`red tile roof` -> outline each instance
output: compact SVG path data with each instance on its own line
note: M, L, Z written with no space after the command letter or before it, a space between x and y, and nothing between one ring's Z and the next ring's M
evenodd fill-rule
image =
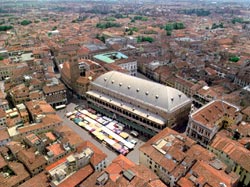
M205 184L214 187L219 187L221 186L220 183L224 183L227 187L234 187L237 182L239 178L239 176L235 174L236 175L231 175L233 176L227 174L222 170L217 170L211 166L207 163L203 161L197 161L192 168L192 173L190 172L185 176L186 180L184 181L189 180L189 181L187 184L190 185L191 177L192 175L195 181L193 184L194 187L196 183L201 184L199 185L204 186ZM186 187L186 183L184 183L183 179L180 180L181 183L178 182L179 186L180 184L184 184L184 185L180 187Z
M226 137L222 136L219 134L217 134L210 146L215 149L223 152L232 160L236 163L237 163L243 168L249 172L250 172L250 151L245 148L244 146L237 142L233 140Z
M61 183L57 186L60 187L74 187L81 183L84 180L94 172L94 169L90 166L92 165L87 165L76 172Z
M120 155L114 159L111 164L107 167L105 171L109 173L110 177L111 180L115 182L119 177L122 171L129 169L134 166L135 166L135 163L134 163L122 155Z
M57 143L51 145L45 148L48 149L46 150L53 152L54 156L57 156L65 152L65 150L63 149L61 144Z
M6 166L7 164L1 154L0 155L0 169Z
M67 161L67 159L68 155L55 162L45 168L45 169L47 172L51 170L61 164Z
M62 137L63 136L65 138L67 138L70 144L71 145L76 146L76 147L84 142L84 140L74 131L69 127L65 125L61 125L63 126L59 126L54 129L55 131L60 133Z
M20 150L17 154L17 158L26 166L28 170L32 172L36 169L40 167L42 167L46 164L46 160L45 160L44 156L40 155L36 155L33 149L31 148L32 149L24 150L26 149Z
M6 113L1 107L0 109L0 118L2 118L6 117Z
M11 170L16 174L7 178L6 178L1 175L0 176L0 187L1 187L18 186L18 182L19 183L25 180L26 180L30 177L29 173L28 173L23 165L24 164L22 164L18 162L9 162L8 165Z
M46 134L45 132L45 136L49 138L51 141L55 141L56 139L55 135L51 132L47 132Z
M10 138L9 134L7 130L7 128L2 128L4 129L0 129L0 141L5 140Z
M196 113L191 114L191 118L197 122L209 128L213 128L216 124L216 122L220 119L226 114L232 117L234 117L239 109L231 104L228 103L224 101L218 100L216 100L209 103L200 109L195 112Z
M41 173L37 175L36 175L19 186L20 187L48 187L50 186L48 181L49 181L45 172L43 172Z

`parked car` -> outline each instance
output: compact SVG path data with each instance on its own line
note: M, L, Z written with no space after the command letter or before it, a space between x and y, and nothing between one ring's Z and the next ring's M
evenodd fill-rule
M139 133L138 132L133 130L134 131L132 131L129 133L135 137L138 137Z
M133 139L129 141L131 142L131 143L135 145L137 144L137 141Z

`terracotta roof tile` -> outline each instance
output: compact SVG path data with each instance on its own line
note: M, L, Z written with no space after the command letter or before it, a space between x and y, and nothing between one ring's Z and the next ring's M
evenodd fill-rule
M46 162L45 158L41 155L36 155L33 149L27 149L29 150L22 149L24 150L20 150L17 154L17 158L27 167L29 171L32 171L40 167L45 165L46 163Z
M0 128L0 141L5 140L10 138L9 134L6 128L2 128L1 130Z
M48 180L47 176L45 172L43 172L41 173L36 175L19 186L20 187L35 187L33 186L38 187L48 187L50 186Z
M196 113L191 114L191 118L197 122L209 128L213 128L217 121L223 117L224 115L228 115L232 117L233 117L238 113L236 112L240 109L224 101L216 100L214 101L209 103L200 109L195 112Z
M77 171L72 175L65 180L57 186L60 187L74 187L81 183L84 180L94 172L93 168L89 165L86 166Z
M3 187L12 186L16 186L21 182L28 179L30 177L28 173L23 165L23 164L16 162L9 162L8 165L8 167L16 174L7 178L4 178L1 174L0 177L0 186Z
M215 149L222 151L227 155L228 155L230 159L231 159L249 172L250 170L250 157L249 150L247 150L244 146L237 142L226 137L222 136L218 134L214 139L211 144L210 146Z
M194 176L195 183L197 183L201 185L205 185L206 184L210 186L216 187L220 187L220 183L224 183L229 187L233 187L236 183L239 178L240 177L236 175L232 175L232 176L227 174L222 170L217 170L211 166L207 163L203 161L197 161L192 168L192 172ZM183 180L183 179L180 180L181 182L189 180L190 181L186 183L190 185L191 180L190 179L192 175L190 172L184 177L187 178ZM184 186L180 186L182 187L186 187L185 183ZM192 182L194 186L196 185ZM182 183L178 183L179 185ZM195 172L195 176L194 174Z
M57 143L53 144L49 146L46 147L47 150L53 152L53 155L56 156L57 156L65 152L65 150L63 149L61 144Z
M7 162L6 162L1 154L0 155L0 169L1 169L6 166L7 166Z

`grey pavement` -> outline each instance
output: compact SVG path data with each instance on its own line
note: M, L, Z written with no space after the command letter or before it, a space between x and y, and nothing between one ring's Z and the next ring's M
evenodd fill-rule
M86 130L82 128L77 125L72 121L68 119L65 115L68 112L73 112L76 105L75 103L69 103L66 108L62 110L57 111L57 113L63 120L63 124L66 125L74 130L83 140L87 140L91 142L97 147L105 153L107 154L107 164L110 164L114 158L116 158L119 154L114 151L113 151L93 138ZM137 143L134 149L135 150L133 150L127 154L127 158L128 158L132 161L137 164L139 163L139 147L145 143L143 141L133 137L133 139L137 140Z
M151 81L154 81L150 79L141 73L139 72L137 72L137 77L140 78Z

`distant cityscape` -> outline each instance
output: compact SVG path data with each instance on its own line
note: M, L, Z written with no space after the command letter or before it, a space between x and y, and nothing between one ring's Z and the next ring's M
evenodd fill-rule
M2 0L0 4L0 187L162 187L250 187L250 0L216 0L180 0L176 1L152 0Z

